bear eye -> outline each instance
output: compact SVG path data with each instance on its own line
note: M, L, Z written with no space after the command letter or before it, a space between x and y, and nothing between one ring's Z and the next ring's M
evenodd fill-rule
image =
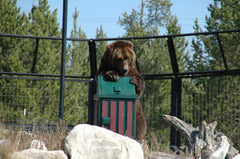
M121 58L117 58L117 61L120 62L123 60Z

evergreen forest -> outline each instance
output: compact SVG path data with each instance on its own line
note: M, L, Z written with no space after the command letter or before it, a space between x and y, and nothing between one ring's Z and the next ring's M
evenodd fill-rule
M17 123L54 123L58 121L60 82L54 75L59 75L61 68L61 40L22 38L0 36L0 122ZM199 126L203 120L210 122L216 120L218 124L217 130L221 131L231 138L236 147L240 148L240 75L206 76L195 78L182 78L182 120L195 126ZM240 69L240 32L202 35L190 37L178 36L173 39L180 72L192 72L222 70L226 69L231 70ZM26 35L48 37L61 37L61 27L57 20L58 9L51 11L47 0L38 0L37 4L33 5L29 13L22 12L17 5L17 0L0 0L0 33L19 35ZM171 13L172 0L149 0L144 2L141 9L133 9L129 12L122 13L119 17L118 24L123 27L125 32L121 37L136 37L181 34L181 27L178 23L178 17ZM148 124L148 130L147 139L154 137L163 146L169 145L170 127L162 119L162 114L171 114L171 80L167 78L155 80L146 80L146 89L142 98L143 107ZM132 39L137 57L137 64L141 74L165 74L173 72L166 38L154 38L150 39ZM209 16L205 16L205 28L201 28L198 23L198 19L195 20L193 27L196 33L205 31L210 32L228 30L236 30L240 28L240 5L239 0L214 0L208 5ZM88 122L88 80L79 81L75 80L65 81L64 122L71 125ZM67 42L66 61L66 75L86 77L86 79L91 75L90 70L89 47L87 41L72 40ZM77 26L79 12L76 8L73 14L73 28L71 28L71 38L80 39L87 39L87 36L81 26ZM3 72L46 74L52 74L53 78L46 80L42 78L22 78L16 75L1 74ZM101 58L109 41L96 41L97 64L99 65ZM99 28L96 28L96 39L103 39L108 37L99 23ZM226 58L226 63L222 60L221 51L219 47L219 38Z

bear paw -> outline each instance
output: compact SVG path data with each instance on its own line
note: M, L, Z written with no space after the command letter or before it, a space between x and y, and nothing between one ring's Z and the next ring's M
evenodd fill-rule
M118 73L117 73L114 71L107 71L104 75L104 79L107 81L118 81L119 80L119 76Z

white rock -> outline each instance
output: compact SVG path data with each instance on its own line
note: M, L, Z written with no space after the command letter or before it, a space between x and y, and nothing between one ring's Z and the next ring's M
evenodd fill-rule
M39 140L32 140L30 144L29 143L28 148L33 148L41 150L47 151L47 149L43 141Z
M19 152L15 152L11 155L11 159L67 159L67 157L65 153L61 150L53 151L48 151L40 150L33 148L31 149L27 149Z
M226 136L222 136L221 139L221 140L218 146L216 151L212 154L210 158L213 159L224 159L228 152L229 147L230 145L228 141Z
M81 124L76 126L69 134L66 139L65 145L66 149L71 157L71 159L143 159L144 157L142 148L140 144L136 141L132 139L113 132L104 128L96 126L92 126L87 124Z
M233 159L240 159L240 154L239 154L235 156L234 155Z

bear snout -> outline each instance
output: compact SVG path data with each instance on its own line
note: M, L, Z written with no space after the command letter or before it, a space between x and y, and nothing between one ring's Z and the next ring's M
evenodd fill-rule
M127 69L121 69L123 70L119 71L119 75L121 76L125 76L128 71Z
M126 68L123 69L123 74L125 75L128 71L128 69Z

